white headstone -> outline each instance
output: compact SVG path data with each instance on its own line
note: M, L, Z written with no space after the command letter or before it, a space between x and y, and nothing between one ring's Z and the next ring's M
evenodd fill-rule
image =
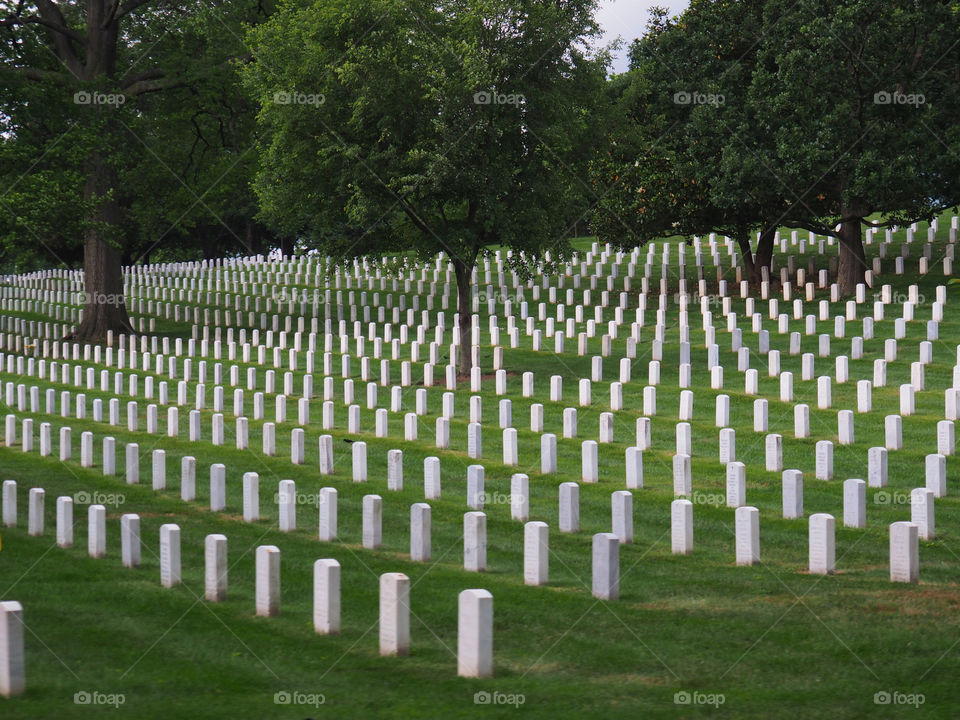
M242 478L243 508L243 517L245 522L256 522L259 518L259 475L255 472L245 472Z
M902 449L902 418L898 415L889 415L885 417L885 447L889 450L898 450Z
M810 574L832 574L835 570L835 521L832 515L824 513L810 515L808 533L809 569Z
M740 462L730 462L726 468L726 507L738 508L746 503L746 466Z
M541 473L546 474L557 473L557 439L555 434L549 433L544 433L541 437Z
M340 582L341 568L339 562L334 559L319 559L314 562L314 593L313 618L315 633L322 635L335 635L340 633Z
M595 483L599 481L598 458L598 445L597 441L587 440L582 443L581 449L582 459L582 481L586 483Z
M196 499L196 459L191 456L184 456L181 460L181 499L185 502L190 502Z
M748 506L741 506L735 510L735 531L736 565L752 565L760 561L759 534L759 511L756 507Z
M297 494L295 481L288 479L280 481L278 488L277 500L278 508L278 524L280 532L293 532L296 528L296 514Z
M902 521L892 523L889 528L890 574L890 582L901 582L914 583L919 581L919 549L918 526L911 522Z
M955 451L955 425L953 420L942 420L937 423L937 453L944 456L954 455Z
M519 521L526 522L529 515L529 479L528 475L521 473L511 475L510 497L511 511L511 519Z
M887 487L887 460L888 452L886 448L882 447L873 447L868 450L868 484L870 488Z
M31 536L42 536L44 532L44 522L45 490L42 488L30 488L28 496L28 534Z
M372 494L363 496L362 503L362 544L365 549L377 549L381 546L382 536L382 496Z
M487 548L486 531L486 515L479 511L472 511L464 514L464 570L477 572L486 570L486 552Z
M57 545L62 548L68 548L73 546L73 499L68 496L62 496L57 498L56 507L56 525Z
M815 451L815 478L821 480L831 480L833 477L833 442L824 440L816 442Z
M214 512L225 510L226 500L225 473L225 466L219 463L215 463L210 465L210 510Z
M405 656L409 654L410 636L410 617L409 598L410 582L408 576L402 573L384 573L380 577L379 632L380 654L384 656Z
M940 498L945 496L947 492L946 485L946 457L942 454L928 454L925 459L925 485L926 489L933 493L933 498Z
M357 441L352 444L352 476L353 482L367 482L367 446L365 442L361 441Z
M782 472L782 514L785 519L795 519L803 516L803 480L801 470L789 469Z
M628 490L614 491L611 495L612 532L620 539L621 544L629 544L633 542L633 510L632 495Z
M4 527L15 528L17 525L18 518L17 505L17 483L13 480L4 480L2 487L2 497L3 509L2 522Z
M0 606L0 695L8 698L23 694L25 687L25 667L23 623L23 609L20 603L16 601L1 601Z
M410 552L411 560L415 562L428 562L431 557L431 507L425 503L413 503L410 509Z
M338 531L338 494L336 489L331 487L323 487L319 493L319 506L318 537L320 541L329 542L336 539Z
M805 404L798 404L794 406L794 433L796 438L800 439L809 437L810 429L810 415L809 406Z
M910 499L911 515L911 522L918 527L918 537L926 541L932 541L935 537L934 494L925 488L916 488L911 491Z
M617 536L612 533L598 533L593 536L592 547L592 591L593 597L604 600L616 600L619 596L619 550L620 542Z
M124 514L121 518L121 553L122 563L124 567L133 568L139 567L141 554L140 543L140 517L136 514Z
M563 482L559 487L559 519L558 528L560 532L567 533L574 533L579 532L579 485L574 482Z
M434 456L429 456L424 459L424 493L426 499L436 499L441 497L441 475L440 462L438 458Z
M484 589L465 589L458 596L458 676L463 677L484 678L493 676L493 595Z
M204 546L205 568L204 579L205 597L208 602L221 602L226 599L228 586L227 537L221 534L211 534L206 536Z
M151 452L152 458L152 486L155 491L165 490L166 486L166 460L165 451L161 449L156 449Z
M106 511L105 506L98 504L88 506L88 555L92 558L98 559L105 557L106 547Z
M524 581L526 585L544 585L548 583L549 567L549 527L545 522L533 521L525 523L524 530Z
M279 614L280 600L280 550L276 546L268 545L256 547L255 556L255 600L256 616L271 617Z
M169 588L179 585L181 581L181 550L180 529L178 525L170 523L166 523L160 526L160 552L161 586Z
M676 454L673 458L673 485L675 497L684 496L688 496L692 494L691 457L685 454Z
M686 499L677 499L671 502L671 537L672 553L677 554L690 554L693 550L693 505L691 501Z
M858 528L866 528L866 483L861 479L846 479L843 485L843 522L845 527Z

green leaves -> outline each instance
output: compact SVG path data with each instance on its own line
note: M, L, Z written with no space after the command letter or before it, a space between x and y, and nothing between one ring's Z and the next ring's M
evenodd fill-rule
M538 256L546 249L562 248L569 226L587 210L585 161L591 149L591 106L603 79L603 59L574 53L573 46L592 34L592 0L551 3L486 1L472 2L325 1L286 9L247 38L257 60L244 69L244 83L262 106L258 116L261 166L255 184L264 219L279 232L303 234L325 252L344 256L393 251L400 241L426 256L442 251L470 266L485 247L505 245ZM269 99L279 85L323 94L327 102L316 108L279 107Z
M610 131L610 149L594 162L594 183L604 195L593 220L600 237L627 247L671 234L704 234L713 231L743 238L755 230L781 226L806 228L832 235L842 219L859 218L890 224L928 218L960 202L960 136L955 119L960 113L960 22L957 7L933 0L882 2L878 0L754 0L750 2L695 0L678 19L656 14L646 35L631 47L631 73L610 83L619 118Z
M257 209L249 183L256 155L252 153L253 105L242 94L234 65L248 52L241 41L244 23L257 22L273 3L192 4L159 2L144 5L121 21L115 39L115 65L97 73L81 52L76 76L58 57L66 52L49 30L35 24L4 29L13 42L1 43L6 70L0 73L0 183L19 195L7 194L0 205L0 234L8 240L0 252L0 261L14 267L76 266L80 262L84 229L95 229L121 247L126 262L138 260L144 253L181 258L254 252L265 232L252 221ZM108 223L94 218L96 204L82 201L93 157L109 171L117 212ZM70 31L82 36L94 30L87 27L88 3L62 4ZM23 10L28 15L38 13L35 3L25 3ZM104 44L111 41L110 33L99 27Z

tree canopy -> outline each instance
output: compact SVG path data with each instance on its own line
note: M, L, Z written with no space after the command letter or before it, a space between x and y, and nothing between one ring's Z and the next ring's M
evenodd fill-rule
M513 249L512 261L528 266L548 251L562 257L571 226L588 210L582 169L598 130L591 120L593 102L603 84L607 56L592 52L587 44L596 34L593 0L523 1L324 0L288 3L270 21L251 31L249 41L254 61L243 69L247 86L260 103L259 124L261 167L254 182L266 224L279 234L302 236L308 243L339 259L406 249L424 257L444 252L453 264L458 284L462 374L470 369L470 278L478 256L493 246Z
M248 183L257 157L252 151L253 111L241 90L234 63L244 57L243 26L263 19L269 8L261 3L198 4L145 0L93 0L70 4L41 0L34 2L0 3L0 32L4 37L0 82L0 174L5 190L0 199L0 260L10 270L83 264L87 298L77 338L101 340L109 330L131 330L123 298L121 265L152 257L214 256L258 247L266 231L253 221L256 202Z
M618 113L608 150L594 164L594 182L609 189L593 220L600 236L628 245L671 234L688 235L718 232L736 237L753 276L770 261L773 229L786 225L840 238L839 284L842 293L851 294L867 270L860 225L900 225L932 217L960 202L960 137L953 119L960 110L957 6L931 0L890 2L863 0L793 3L782 0L696 0L677 18L655 15L647 34L631 47L631 73L614 81ZM759 229L762 233L755 265L748 238Z

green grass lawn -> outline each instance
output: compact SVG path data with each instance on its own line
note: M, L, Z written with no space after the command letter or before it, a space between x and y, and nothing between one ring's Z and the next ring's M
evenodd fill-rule
M746 394L719 305L712 308L726 387L711 390L698 306L692 307L694 551L689 557L670 554L671 462L679 407L677 305L671 296L651 450L644 452L645 488L633 492L635 543L620 549L620 599L608 602L591 597L591 536L610 529L610 493L624 488L624 451L634 443L658 305L653 294L622 410L615 413L614 443L600 445L600 483L580 485L580 533L565 535L557 531L557 486L580 477L580 443L596 437L636 304L636 292L589 407L578 408L579 438L561 438L561 409L577 405L577 378L590 376L590 357L600 354L601 327L583 357L569 338L565 355L532 351L521 321L521 348L510 350L501 311L501 332L514 425L519 431L519 467L504 466L493 375L483 385L483 459L488 497L506 498L514 471L530 474L530 518L550 524L550 585L523 586L523 523L512 521L508 502L488 503L488 572L464 572L462 526L466 505L468 387L458 391L449 452L434 448L434 423L441 405L442 367L437 368L416 443L403 441L403 415L390 413L390 438L378 438L354 361L363 440L368 444L368 483L353 483L338 352L335 356L335 475L321 477L316 469L322 385L317 372L304 466L290 465L289 442L297 405L288 401L288 422L277 426L277 456L261 454L261 421L252 421L252 391L246 394L251 450L235 450L231 388L225 388L225 446L210 445L211 388L203 415L203 443L186 441L186 408L181 409L180 438L126 432L124 395L118 428L90 420L91 399L110 395L88 389L86 421L4 410L54 424L53 457L0 447L0 477L19 483L20 527L1 531L0 600L19 600L24 607L28 691L21 697L0 701L0 718L188 718L545 717L955 717L960 619L957 460L948 458L948 496L936 501L936 541L920 543L920 584L889 582L888 525L911 515L903 496L924 483L924 456L936 452L936 422L944 417L943 391L951 385L960 332L953 286L914 415L903 419L904 449L889 452L889 504L868 487L866 530L842 528L842 481L867 475L867 449L883 444L883 417L899 412L899 385L909 380L943 270L916 276L917 239L904 277L892 273L900 232L867 303L858 306L858 318L872 315L872 295L886 282L902 294L915 282L925 298L888 368L887 387L873 389L873 413L855 415L856 444L835 447L834 481L814 480L815 442L837 439L837 411L856 408L856 379L869 378L901 307L889 304L860 360L850 360L850 382L833 385L833 407L816 408L816 380L800 381L800 355L791 356L765 301L756 301L784 371L794 372L795 403L811 404L811 438L794 439L792 404L779 402L779 379L770 377L739 297L732 302L770 411L769 432L783 434L783 466L804 471L804 516L825 511L837 517L835 576L807 574L807 519L782 520L780 474L764 471L764 433L753 433L753 397ZM725 491L725 470L718 460L714 402L721 392L731 397L731 426L737 430L737 458L747 465L747 503L760 509L761 563L748 568L734 564L734 510L709 501ZM456 677L457 594L465 588L486 588L494 595L494 677L484 681ZM411 582L411 656L380 658L378 650L378 576L386 572L406 572ZM107 557L93 560L86 553L86 505L75 505L75 547L63 550L54 543L56 497L84 492L115 496L107 511ZM312 565L317 558L336 558L342 566L342 628L339 636L317 636L312 625ZM409 507L423 500L423 457L441 458L443 498L432 501L432 562L409 561ZM281 548L282 601L279 617L259 618L254 615L254 549L269 543ZM203 601L203 539L212 532L229 538L229 597L220 604ZM159 583L159 526L172 521L182 528L183 585L165 590ZM138 570L120 566L120 516L130 511L142 516L143 562ZM361 499L370 492L383 496L383 547L378 552L361 548ZM528 429L532 402L545 404L545 431L558 433L558 474L540 475L540 436ZM295 533L279 532L274 497L279 480L290 478L304 496ZM316 492L327 485L339 490L339 542L318 542ZM241 475L248 470L260 473L261 522L242 522ZM46 534L30 538L26 531L27 490L46 489ZM227 467L227 512L209 513L209 465ZM196 456L198 499L190 504L179 500L180 457ZM166 449L168 490L155 493L150 486L150 450ZM404 449L404 490L387 491L386 452ZM140 443L141 484L124 484L123 444ZM99 441L108 434L117 439L117 476L102 476ZM80 431L96 434L94 468L79 467ZM73 427L73 461L57 461L57 427ZM830 340L833 355L848 354L862 323L848 321L846 338ZM875 704L877 692L898 693L923 705ZM484 374L492 363L485 307L481 308ZM563 403L549 402L549 376L564 375ZM158 319L158 333L189 338L189 327ZM521 397L520 374L534 371L537 398ZM75 703L76 693L93 693L120 706ZM817 358L815 376L834 375L834 358ZM413 411L415 386L404 389L404 411ZM20 381L60 390L76 388L30 378ZM817 337L803 335L803 352L817 352ZM389 407L389 388L379 388L380 407ZM833 335L833 320L818 323L818 332ZM790 330L804 332L804 321L791 319ZM139 397L142 429L148 400Z

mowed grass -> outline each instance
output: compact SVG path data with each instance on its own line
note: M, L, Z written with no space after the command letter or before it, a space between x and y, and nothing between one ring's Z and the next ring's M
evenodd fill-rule
M458 391L449 452L433 448L433 430L443 388L431 388L417 443L403 442L402 415L390 413L391 438L376 439L363 383L356 381L363 439L368 443L369 482L352 483L338 355L334 355L336 386L335 475L320 477L316 468L321 400L312 401L304 466L289 463L290 422L277 426L277 457L261 454L260 421L250 421L250 451L234 450L232 399L226 392L225 447L209 445L210 409L203 411L205 443L187 443L185 408L177 440L86 420L35 416L57 427L73 427L74 459L67 462L0 448L0 476L19 482L20 528L2 530L0 599L21 601L26 625L27 694L0 702L0 717L275 718L342 717L610 717L955 717L960 553L956 460L948 458L948 496L936 501L937 539L920 545L920 585L889 583L888 524L911 516L903 495L924 483L924 456L936 451L936 421L943 418L943 390L951 385L960 329L951 292L915 415L904 418L904 449L889 453L889 503L868 488L866 530L842 528L842 480L866 476L867 450L883 443L883 417L899 411L898 385L909 381L941 274L896 277L889 258L878 284L890 283L903 295L914 282L926 298L888 370L887 387L874 389L872 414L855 416L856 444L835 447L834 481L814 480L814 443L837 438L837 411L856 408L856 379L869 378L900 308L890 304L861 360L850 361L850 382L833 385L833 408L816 409L816 380L800 381L800 356L788 355L788 339L756 301L784 370L795 375L795 401L811 405L811 438L794 439L792 405L779 402L779 379L770 378L739 298L733 304L770 410L769 430L784 436L784 467L804 470L805 515L827 511L837 518L837 574L825 577L807 575L807 521L781 519L780 474L764 471L764 433L753 433L753 399L744 392L719 306L712 306L726 388L711 390L698 307L690 310L694 373L693 468L695 551L688 557L670 552L671 465L679 403L677 305L671 300L651 449L644 453L645 488L634 492L635 543L621 548L620 600L598 602L590 593L591 535L610 530L610 493L624 488L624 449L634 444L656 315L654 294L612 443L600 445L600 483L580 485L580 533L557 532L557 485L580 479L580 442L596 438L629 323L604 364L604 382L593 384L593 405L578 409L579 438L558 440L559 474L540 475L540 436L529 431L529 404L544 402L546 431L561 434L561 408L577 405L577 379L590 376L590 357L601 353L599 336L581 358L571 338L563 356L533 351L521 329L521 348L504 350L514 425L520 432L520 467L504 467L493 378L483 381L483 454L488 498L488 572L476 574L462 570L467 454L468 388ZM710 502L725 491L725 470L718 460L714 402L719 393L731 395L731 426L737 430L737 459L747 464L747 503L760 509L761 564L751 567L734 566L733 510ZM495 676L490 680L456 678L457 594L477 586L494 594ZM530 474L530 518L550 524L550 585L536 589L522 585L522 523L510 520L510 474ZM378 650L378 575L402 571L411 577L411 656L380 658ZM123 501L107 507L107 558L95 560L86 555L86 505L75 505L75 547L63 550L55 545L55 499L82 491ZM317 558L336 558L342 565L342 631L338 637L317 637L312 627L312 565ZM441 457L444 498L432 501L433 562L409 562L409 506L423 500L423 457ZM254 549L268 543L281 548L281 615L267 619L254 616ZM222 604L203 599L203 539L212 532L229 537L229 598ZM183 586L166 590L159 585L159 526L170 521L182 527ZM128 511L142 517L143 564L136 570L120 566L119 516ZM361 549L361 499L368 492L383 496L383 549ZM279 479L294 479L302 496L296 533L279 533L274 495ZM339 490L339 542L318 542L316 492L326 485ZM260 473L261 522L243 523L240 478L246 470ZM46 534L39 539L26 534L27 489L31 487L46 488ZM209 513L209 465L220 461L227 466L227 513ZM179 501L179 461L184 454L197 457L197 502ZM404 490L386 490L386 451L404 449ZM141 485L124 484L123 443L140 442ZM167 450L168 491L150 489L150 449ZM101 438L117 438L118 476L105 478L99 468ZM87 429L97 436L94 468L79 467L79 434ZM77 692L123 695L120 708L75 704ZM875 704L877 692L923 694L922 706ZM832 338L832 355L848 354L860 320L849 322L845 339ZM298 693L323 705L277 705L277 692ZM564 375L564 402L549 402L549 375ZM520 373L535 372L537 398L520 396ZM720 704L676 704L677 692L697 693ZM478 691L521 704L475 705ZM834 359L817 357L815 376L834 375ZM78 389L32 379L17 380L45 388ZM803 351L817 353L816 337L803 336ZM404 389L404 408L412 410L414 387ZM389 407L389 388L379 388L380 407ZM870 302L858 307L859 318L873 314ZM791 330L804 332L803 320L791 320ZM84 389L90 402L106 394ZM833 335L832 319L817 330ZM142 428L147 401L140 397Z

